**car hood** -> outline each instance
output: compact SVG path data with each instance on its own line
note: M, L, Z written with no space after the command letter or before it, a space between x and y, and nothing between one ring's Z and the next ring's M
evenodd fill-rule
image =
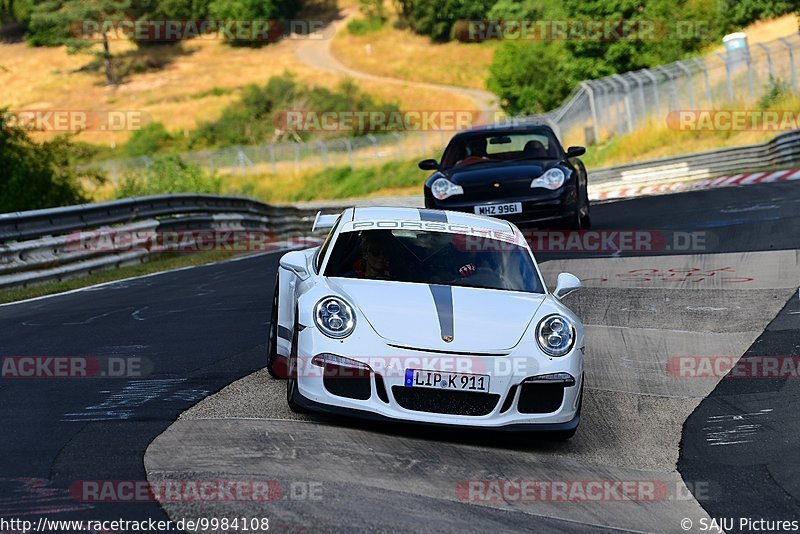
M546 170L556 165L558 161L550 159L546 160L528 160L515 163L508 163L496 165L488 164L474 164L463 167L447 169L444 173L450 181L458 185L467 186L475 184L481 184L501 179L505 181L514 181L520 179L530 180L539 176Z
M344 296L358 309L359 319L365 319L380 337L392 344L415 349L470 353L501 353L509 351L518 344L545 298L543 294L423 284L335 278L329 280L329 285ZM442 335L450 332L450 324L452 324L452 341L445 342ZM452 312L452 323L449 317Z

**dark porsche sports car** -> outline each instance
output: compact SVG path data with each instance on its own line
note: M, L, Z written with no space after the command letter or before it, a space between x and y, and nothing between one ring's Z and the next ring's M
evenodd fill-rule
M484 126L456 134L445 149L441 162L431 159L420 161L419 167L424 170L436 170L424 184L425 207L459 211L504 218L516 224L542 227L565 226L575 229L585 229L591 226L590 205L587 192L587 175L585 167L578 157L585 153L585 147L570 147L565 151L550 127L543 125Z

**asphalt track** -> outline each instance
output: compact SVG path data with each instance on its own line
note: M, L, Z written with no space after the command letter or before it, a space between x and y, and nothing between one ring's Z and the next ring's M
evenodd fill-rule
M0 412L3 423L0 517L116 519L240 516L270 517L272 530L495 530L679 532L682 517L697 523L712 516L798 519L797 387L793 380L686 378L667 373L670 358L685 356L798 355L800 260L800 188L788 182L694 192L595 205L594 214L597 229L654 231L657 251L561 251L538 254L549 283L564 269L578 274L588 286L567 302L587 324L587 391L582 426L572 441L561 445L530 437L511 437L370 424L291 414L284 405L283 383L268 379L263 372L268 313L278 255L271 254L140 278L58 296L0 307L0 354L8 356L142 357L148 376L132 378L58 379L0 378ZM96 502L83 500L69 489L84 480L275 480L284 491L274 502ZM458 490L466 480L652 480L666 491L659 499L642 502L478 502ZM719 432L736 431L742 416L765 413L743 444L711 445ZM703 237L694 250L685 250L686 235Z

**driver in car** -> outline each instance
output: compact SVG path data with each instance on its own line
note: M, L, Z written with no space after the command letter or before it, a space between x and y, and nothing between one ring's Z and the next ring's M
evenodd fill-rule
M388 245L380 236L372 235L372 232L366 232L363 237L361 248L361 258L354 262L354 270L357 278L382 279L391 279L391 262L389 258L389 249Z

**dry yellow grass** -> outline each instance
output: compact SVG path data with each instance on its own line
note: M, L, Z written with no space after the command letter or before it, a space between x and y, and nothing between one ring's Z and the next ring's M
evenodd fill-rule
M250 83L264 84L271 77L290 70L303 83L332 87L341 81L341 77L319 72L298 61L293 52L294 41L287 40L258 49L233 48L217 40L195 40L182 44L185 52L161 70L134 75L118 86L104 86L102 73L77 72L79 68L90 62L92 57L84 54L68 55L64 47L48 48L32 48L23 43L0 44L0 85L3 89L0 105L15 110L88 110L94 112L119 111L135 111L165 124L168 130L176 132L194 128L200 122L215 119L236 96L238 90ZM442 91L421 92L416 89L367 81L356 81L362 89L381 101L396 101L404 109L472 109L474 105L471 100ZM105 145L120 144L130 135L130 131L84 131L78 136L78 140ZM131 44L120 41L112 43L112 54L133 48ZM198 96L211 91L216 87L233 91L225 94ZM51 137L52 133L36 134L39 139Z
M788 37L798 32L798 16L794 14L791 14L773 19L759 21L752 24L744 30L747 34L749 43L751 44L768 42L781 37Z
M332 43L332 52L341 62L350 67L376 75L415 81L458 86L473 89L486 90L485 82L488 76L496 42L472 43L449 42L442 44L431 43L428 37L415 34L409 30L400 30L393 27L390 20L381 30L358 36L351 34L341 25ZM371 53L367 54L367 45L371 48Z

